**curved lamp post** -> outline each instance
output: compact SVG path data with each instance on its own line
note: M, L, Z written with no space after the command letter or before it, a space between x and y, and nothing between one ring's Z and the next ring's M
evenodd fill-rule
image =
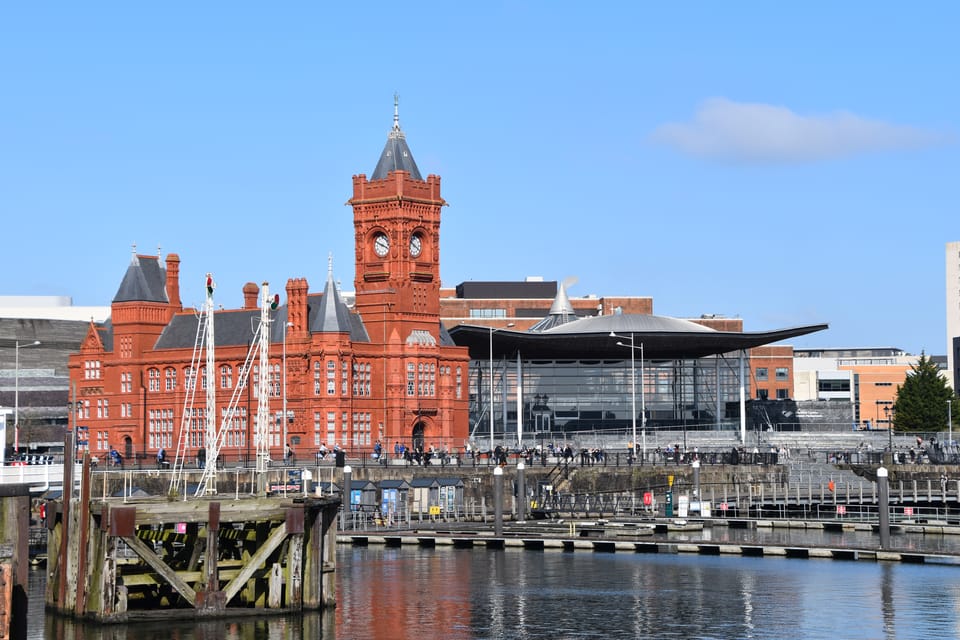
M21 345L20 341L15 341L15 391L14 430L14 452L19 454L19 431L20 427L19 422L19 349L41 345L40 340L36 340L31 343Z
M492 456L494 448L494 430L495 426L494 415L494 395L495 391L494 372L493 343L493 334L502 329L513 327L515 323L510 323L502 327L497 327L489 326L489 364L490 386L490 414L489 418L490 434L490 451Z
M629 336L621 336L611 331L608 337L622 339L629 339L629 344L619 341L615 344L630 348L631 352L631 395L632 417L632 437L634 448L636 448L636 438L637 434L636 419L637 414L636 405L636 385L635 350L639 349L640 353L640 362L641 376L640 380L641 406L642 456L641 463L645 462L646 456L645 410L643 374L644 362L643 343L641 342L639 347L635 346L635 339L633 331Z

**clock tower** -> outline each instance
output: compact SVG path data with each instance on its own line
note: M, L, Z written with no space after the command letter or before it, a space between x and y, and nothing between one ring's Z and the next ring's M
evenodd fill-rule
M356 306L364 318L371 340L387 342L387 331L398 331L400 340L407 340L413 332L428 332L439 342L440 312L439 239L441 207L446 204L440 193L440 176L430 175L423 179L411 153L399 124L398 103L395 97L394 122L381 156L370 178L362 174L353 177L353 196L349 201L354 213L356 264L355 282Z
M440 176L421 176L399 124L397 105L395 98L394 123L371 178L362 174L353 176L353 195L349 202L353 209L355 236L355 310L360 314L369 343L352 343L359 366L368 361L372 384L368 396L372 421L387 442L404 442L416 452L437 446L460 448L469 434L468 395L465 387L469 369L469 351L455 345L443 328L440 317L439 233L442 207L446 204L440 193Z

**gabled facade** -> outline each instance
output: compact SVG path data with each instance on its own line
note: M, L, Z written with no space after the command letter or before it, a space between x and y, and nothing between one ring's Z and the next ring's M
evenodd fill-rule
M336 287L331 263L322 294L311 294L305 278L291 278L285 286L286 302L270 313L268 370L254 363L244 368L262 308L272 297L268 283L244 285L244 308L213 312L215 346L216 426L225 430L221 456L227 460L254 460L259 385L268 385L270 457L280 460L287 441L297 457L314 455L321 445L341 447L356 455L366 455L377 442L401 442L413 447L457 448L463 445L468 435L468 350L455 345L440 322L439 236L442 200L438 175L422 179L394 112L394 125L371 179L362 174L353 177L353 206L356 247L356 304L348 309ZM92 323L79 352L70 357L71 386L76 394L73 424L91 452L103 458L112 446L125 456L151 459L162 446L172 454L182 441L188 457L204 446L206 373L202 358L195 359L201 316L180 304L179 257L171 253L163 266L159 257L134 253L111 306L111 317L104 323Z

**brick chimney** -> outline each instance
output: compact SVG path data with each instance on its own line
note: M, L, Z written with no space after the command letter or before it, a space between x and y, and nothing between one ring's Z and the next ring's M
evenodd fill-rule
M166 282L165 286L169 304L173 307L174 311L182 311L182 305L180 296L179 277L179 267L180 259L178 254L172 253L166 257Z
M259 288L254 282L248 282L243 287L244 305L244 309L255 309L259 307L258 300Z
M287 321L293 324L289 331L296 334L301 334L305 332L307 328L307 304L308 284L306 278L297 278L293 279L289 279L286 286L287 300Z

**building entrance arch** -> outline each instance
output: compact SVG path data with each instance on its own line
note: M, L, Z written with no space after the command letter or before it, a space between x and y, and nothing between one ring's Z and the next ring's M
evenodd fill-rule
M412 431L412 447L414 451L425 450L425 439L424 435L425 429L425 423L417 421L414 425Z
M128 436L124 436L124 458L132 460L134 454L133 449L133 444L132 439Z

